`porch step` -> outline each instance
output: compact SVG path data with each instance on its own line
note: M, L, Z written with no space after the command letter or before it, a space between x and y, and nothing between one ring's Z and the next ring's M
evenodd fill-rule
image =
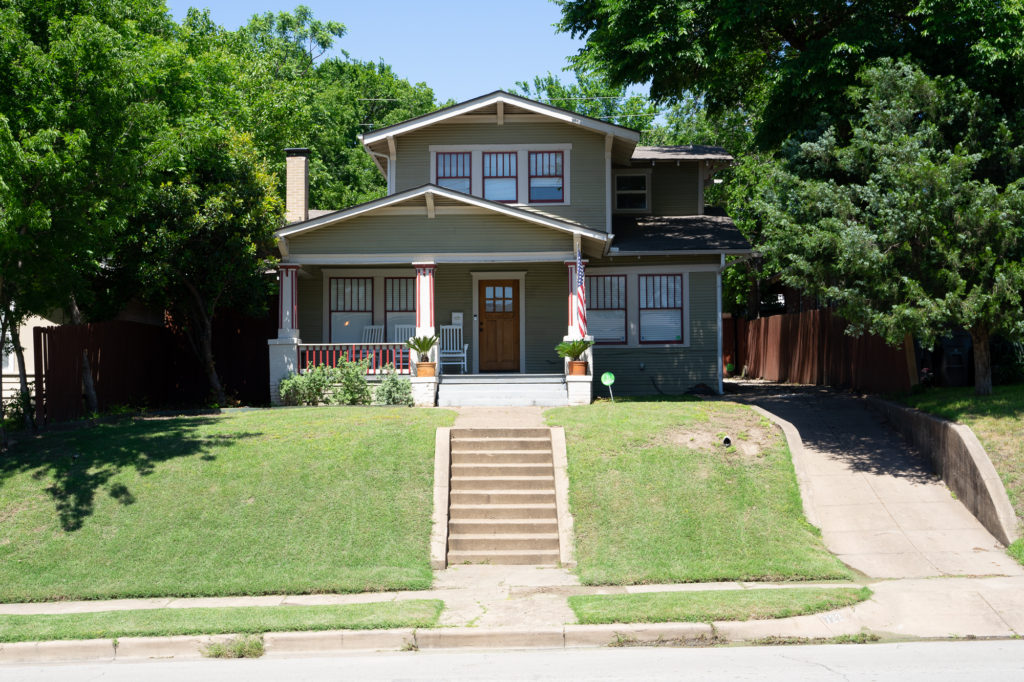
M555 503L485 503L483 504L450 504L450 521L477 519L544 519L557 520Z
M568 404L568 394L563 375L457 375L442 377L438 387L438 406L564 406Z
M453 452L509 451L544 451L550 455L550 438L523 437L519 438L511 437L474 437L454 436L451 443Z
M539 476L452 476L451 481L451 490L509 489L526 490L538 490L553 489L553 475Z
M558 563L559 557L559 549L545 550L522 549L518 550L456 550L448 552L448 564L453 565L471 563L508 565L553 565Z

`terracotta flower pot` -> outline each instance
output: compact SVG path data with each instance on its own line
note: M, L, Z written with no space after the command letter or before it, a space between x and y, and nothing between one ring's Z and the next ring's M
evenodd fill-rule
M568 362L569 368L569 376L585 376L587 372L587 362L584 360L571 360Z
M436 377L436 362L417 362L416 377Z

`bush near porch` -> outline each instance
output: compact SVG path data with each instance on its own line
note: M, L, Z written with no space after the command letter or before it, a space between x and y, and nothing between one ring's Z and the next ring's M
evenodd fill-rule
M634 584L738 580L763 581L850 579L853 573L824 548L819 532L805 520L791 459L781 432L747 407L730 403L696 401L654 402L620 401L546 411L547 423L566 427L570 504L575 522L577 571L585 584ZM720 443L727 434L734 445L727 448Z
M128 597L373 591L430 587L429 555L435 427L451 425L455 414L449 411L349 407L242 411L216 416L129 420L72 431L51 433L21 442L0 459L0 602Z

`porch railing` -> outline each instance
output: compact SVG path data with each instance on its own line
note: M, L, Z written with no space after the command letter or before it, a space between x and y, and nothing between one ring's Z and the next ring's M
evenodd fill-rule
M334 368L343 361L356 362L369 359L367 374L383 373L384 368L389 364L393 365L399 374L410 374L410 350L402 343L332 343L330 344L300 344L298 348L300 373L317 365L327 365Z

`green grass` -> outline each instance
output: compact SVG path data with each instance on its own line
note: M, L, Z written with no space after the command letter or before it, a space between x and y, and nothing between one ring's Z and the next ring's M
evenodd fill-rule
M785 618L839 609L868 599L872 593L868 588L788 588L778 589L709 591L691 592L669 592L611 595L585 595L569 597L569 603L580 624L688 622L738 621Z
M818 532L805 520L789 452L780 432L747 407L723 402L619 402L546 411L549 423L566 427L570 484L570 505L575 521L577 570L584 584L620 584L742 580L809 580L850 579L851 571L825 549ZM736 445L728 450L719 443L727 433ZM760 445L760 451L752 455L752 447Z
M453 423L453 412L394 408L296 408L170 419L129 420L66 432L54 432L18 444L0 459L0 598L2 602L129 597L373 591L428 588L432 581L429 558L435 428Z
M262 636L258 635L243 635L224 642L213 642L206 646L202 652L204 657L233 659L244 658L260 658L265 652Z
M1024 525L1024 384L995 386L991 396L975 396L973 387L953 388L931 388L923 392L899 397L904 403L935 415L970 426L986 450L1002 481L1019 520ZM1024 564L1024 538L1010 545L1010 554Z
M160 609L97 612L53 615L0 615L0 642L38 641L82 639L109 639L125 637L214 634L257 634L269 632L351 629L357 630L408 627L424 628L436 625L444 604L439 600L408 600L346 605Z

